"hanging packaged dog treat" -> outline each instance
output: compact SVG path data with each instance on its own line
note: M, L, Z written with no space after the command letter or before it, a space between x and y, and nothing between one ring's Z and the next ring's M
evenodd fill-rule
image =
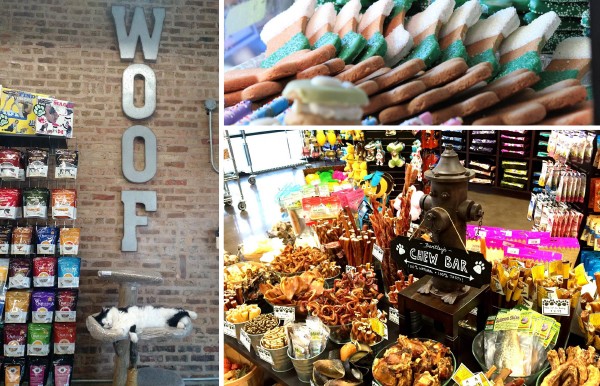
M58 260L58 288L78 288L79 286L80 269L81 259L77 257L60 257Z
M54 255L56 250L56 246L59 233L57 227L42 226L40 227L36 227L36 243L37 247L36 249L38 255Z
M53 357L53 364L54 386L69 386L72 374L73 368L73 361L72 357Z
M76 207L77 195L76 190L72 189L53 189L51 194L52 212L52 217L56 219L76 219Z
M76 327L76 323L55 323L54 326L53 338L54 348L54 353L60 355L70 355L74 354L75 350Z
M78 165L78 158L79 152L75 150L61 149L56 151L56 156L55 178L58 179L76 179L77 175Z
M80 228L60 228L60 255L77 255L80 239Z
M49 372L49 361L48 357L35 357L29 359L29 366L28 370L29 378L29 386L45 386L46 384Z
M76 290L65 289L57 291L56 301L55 322L76 322L76 310L78 295Z
M27 324L6 324L4 327L4 355L8 357L21 357L25 355L26 344L27 334Z
M27 323L27 316L29 309L31 292L25 291L19 290L21 291L8 291L6 294L6 302L5 323Z
M13 149L2 149L0 152L0 179L7 180L24 180L25 175L22 160L22 154L19 150Z
M7 358L4 362L4 386L20 386L24 377L25 369L26 365L26 361L24 357L13 357Z
M8 255L10 252L10 247L12 235L12 227L10 226L0 226L0 255Z
M27 351L27 355L36 356L45 356L49 355L50 351L50 346L52 325L46 324L30 323L28 326Z
M73 132L74 103L69 101L65 101L53 98L38 97L38 106L41 106L45 109L42 114L38 115L36 121L36 134L56 136L72 138Z
M21 208L21 190L14 188L0 188L0 219L15 219L20 218L22 213Z
M35 148L31 149L26 149L26 178L47 178L48 174L48 151L44 149Z
M57 259L53 257L37 257L33 259L33 287L53 287L54 285L56 273Z
M45 290L35 290L32 294L31 300L32 308L32 322L37 323L52 323L55 307L55 294L53 291Z
M11 253L14 255L28 255L32 253L32 243L33 227L14 227L12 234Z
M47 211L50 193L48 189L44 188L25 188L22 193L23 209L23 218L40 218L44 219L47 218Z
M10 258L9 269L8 289L27 289L31 287L31 274L32 268L31 263L31 259L27 258Z

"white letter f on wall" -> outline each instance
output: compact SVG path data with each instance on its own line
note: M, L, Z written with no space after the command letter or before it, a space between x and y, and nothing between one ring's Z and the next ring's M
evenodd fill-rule
M134 14L129 34L127 34L125 23L125 14L126 10L125 6L114 5L112 8L112 13L115 24L118 40L121 59L129 60L133 60L137 46L138 39L141 40L144 57L147 60L156 61L165 15L165 8L153 8L154 22L154 26L152 36L150 36L145 16L144 10L140 7L135 7Z

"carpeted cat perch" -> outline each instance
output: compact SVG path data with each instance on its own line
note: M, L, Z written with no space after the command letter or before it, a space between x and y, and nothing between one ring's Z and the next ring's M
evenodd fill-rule
M93 338L100 341L113 344L115 350L113 382L113 386L154 386L158 385L183 386L183 380L175 373L169 370L145 367L137 370L137 344L130 342L128 331L123 332L116 329L106 329L95 320L93 315L89 315L86 320L87 328ZM142 285L159 285L163 283L162 275L155 273L148 273L142 274L131 271L98 271L98 276L103 279L119 283L119 307L134 306L137 299L138 287ZM146 329L137 333L139 340L182 338L188 336L192 330L192 324L183 329L175 328L160 328Z

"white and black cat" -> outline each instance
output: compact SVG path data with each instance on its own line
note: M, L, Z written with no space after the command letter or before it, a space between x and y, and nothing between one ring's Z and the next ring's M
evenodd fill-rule
M118 329L124 332L128 331L132 342L137 343L138 339L137 333L149 328L158 328L175 327L183 330L193 320L197 318L197 313L179 308L173 308L146 306L131 306L122 308L112 307L104 307L98 315L94 317L100 325L107 329Z

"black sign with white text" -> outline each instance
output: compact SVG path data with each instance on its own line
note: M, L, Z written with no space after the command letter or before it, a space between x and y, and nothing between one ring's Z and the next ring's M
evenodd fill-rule
M400 236L391 241L391 257L405 272L427 274L432 276L465 284L474 287L481 287L491 282L491 264L487 262L481 253L469 252L456 248L450 248L420 240Z

